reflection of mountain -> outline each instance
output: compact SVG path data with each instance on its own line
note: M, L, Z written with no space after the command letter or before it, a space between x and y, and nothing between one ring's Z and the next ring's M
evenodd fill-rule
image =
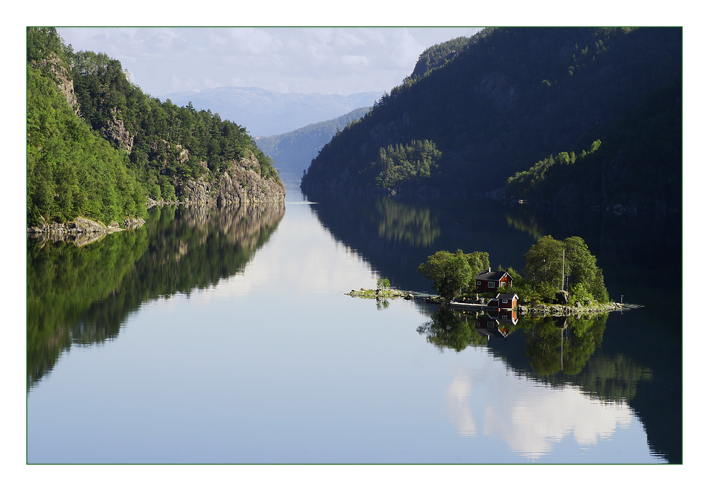
M486 251L490 253L491 263L522 269L522 256L535 241L524 233L516 231L506 225L503 211L482 200L476 201L469 199L446 203L436 200L418 201L401 197L369 196L369 195L307 191L306 199L319 203L312 208L323 226L331 232L334 237L359 253L379 272L380 276L388 278L395 287L411 290L431 291L431 282L416 271L417 266L438 250Z
M610 316L604 336L604 343L598 355L612 361L621 370L630 359L634 366L651 367L653 381L638 383L637 394L630 402L646 427L651 448L674 463L681 462L682 392L682 220L675 214L637 214L625 215L569 209L555 209L550 211L532 210L526 207L507 208L512 222L534 235L551 235L555 237L582 236L596 256L603 271L610 296L616 300L623 294L626 302L640 303L646 306L626 316ZM674 281L661 281L670 277Z
M378 222L379 237L391 242L402 242L412 246L431 246L441 234L437 218L432 216L430 207L409 205L390 199L376 199L376 208L380 214L375 218Z
M503 359L508 368L518 376L537 380L544 385L559 389L571 386L592 399L632 407L645 424L650 446L653 452L672 462L681 462L681 442L678 426L662 419L681 409L681 401L673 394L662 402L647 400L653 389L670 383L673 369L642 359L619 350L616 343L611 350L601 350L602 340L608 346L608 326L615 326L622 314L578 318L570 317L520 318L517 324L510 323L503 326L504 335L494 336L478 328L497 321L485 314L456 312L441 309L428 313L432 319L418 328L419 333L426 336L426 340L441 350L445 348L461 351L470 346L487 346L493 357ZM636 339L635 343L646 347Z
M28 297L27 354L28 390L52 369L61 352L70 349L70 345L101 343L116 336L127 315L148 300L207 287L240 272L275 230L285 213L285 206L281 203L233 209L223 209L192 207L153 209L146 225L136 231L114 234L99 242L80 249L70 244L28 242Z
M682 462L681 429L682 400L681 257L681 221L672 216L621 216L584 210L561 209L545 212L524 207L506 207L476 199L450 200L450 205L435 201L414 201L357 194L308 193L307 198L319 204L313 206L314 213L335 238L360 254L383 277L389 278L393 286L407 290L430 291L430 282L416 272L416 267L437 250L487 251L493 268L499 264L523 271L523 256L539 236L548 235L561 238L577 235L585 240L603 270L610 297L619 300L622 293L626 301L647 306L625 314L610 314L602 330L603 344L595 346L592 357L574 360L564 361L567 371L585 359L585 367L576 375L573 383L602 400L624 397L645 424L651 449L673 463ZM525 337L511 334L507 339L484 341L495 356L503 357L510 368L522 374L531 372L530 362L525 356ZM414 215L428 217L427 230L439 230L440 236L421 234L421 240L414 244L398 239L400 232L387 232L386 227L405 209L419 210ZM548 360L538 366L549 370L543 379L548 383L567 383L552 372L555 363ZM434 331L425 334L445 346L446 338L456 334ZM599 369L598 362L604 366L603 380L583 379ZM663 278L676 278L677 282L670 286ZM549 343L557 337L549 334ZM561 348L560 342L550 349Z

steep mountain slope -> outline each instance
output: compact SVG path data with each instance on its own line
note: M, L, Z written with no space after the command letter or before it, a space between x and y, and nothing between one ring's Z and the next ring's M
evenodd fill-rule
M681 74L682 31L678 28L497 28L484 30L469 39L466 45L455 39L455 56L441 49L431 64L417 67L414 74L376 103L372 111L359 122L344 130L323 148L301 181L304 188L388 190L386 175L405 175L393 187L399 192L433 187L448 193L484 192L503 187L508 177L553 154L586 148L606 130L635 108L652 92ZM393 156L387 149L427 140L442 153L441 158L430 166L429 177L420 177L419 162Z
M81 215L106 222L122 220L126 216L145 216L147 200L177 200L217 204L284 201L285 189L271 160L258 149L244 127L222 118L208 110L197 111L194 107L178 107L168 101L163 103L146 95L128 79L119 62L102 53L76 52L65 46L54 28L27 28L27 209L28 225L44 226L51 222L65 222Z
M336 94L298 93L279 93L253 87L221 87L197 92L184 92L165 94L162 99L168 99L178 105L186 105L190 102L197 109L217 108L221 117L239 122L248 128L252 136L271 136L286 133L316 122L332 119L358 108L370 106L383 94L379 92L358 93L345 96Z
M288 171L301 175L323 146L333 138L341 129L345 128L351 123L359 119L371 110L371 106L357 109L337 118L309 125L281 135L256 138L256 143L263 152L276 161L280 171Z
M653 209L662 212L678 212L681 206L682 142L682 94L681 79L679 75L675 80L655 91L636 109L632 110L615 125L603 131L593 153L583 151L577 158L573 152L563 152L552 159L547 158L537 163L528 170L517 173L508 179L506 189L508 195L524 199L541 206L601 207L618 212Z

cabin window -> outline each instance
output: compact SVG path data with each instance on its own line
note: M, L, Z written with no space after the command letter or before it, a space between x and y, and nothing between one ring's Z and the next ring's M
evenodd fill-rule
M478 287L479 286L481 285L481 281L478 280L477 283Z
M506 304L507 302L508 304L508 300L507 299L503 299L502 302Z
M495 322L493 321L487 321L487 327L490 327L491 328L495 326Z
M495 282L490 281L489 283L488 281L488 288L495 288Z

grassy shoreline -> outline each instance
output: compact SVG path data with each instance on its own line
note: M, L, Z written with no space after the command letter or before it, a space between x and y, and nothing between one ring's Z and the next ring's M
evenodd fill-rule
M641 305L612 302L596 303L586 306L576 306L568 304L550 304L540 303L529 305L522 305L517 307L518 314L534 317L539 316L562 316L586 314L600 314L609 312L629 310L644 307ZM447 303L439 295L422 296L413 292L390 289L370 289L360 288L360 290L352 290L345 294L354 298L376 299L377 300L402 298L411 300L417 297L424 298L427 302L449 307ZM470 308L476 310L485 310L486 303L470 303Z

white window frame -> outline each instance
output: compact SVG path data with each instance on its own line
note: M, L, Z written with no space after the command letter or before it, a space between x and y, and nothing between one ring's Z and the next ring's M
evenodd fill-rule
M496 283L493 281L488 281L488 288L494 288L496 287Z

